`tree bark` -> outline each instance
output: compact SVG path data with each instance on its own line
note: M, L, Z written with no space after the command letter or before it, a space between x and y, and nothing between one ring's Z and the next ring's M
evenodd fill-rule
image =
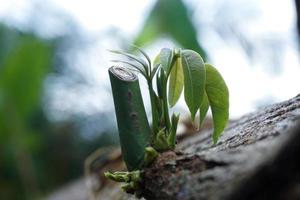
M208 199L212 200L219 199L287 199L291 200L300 198L300 95L288 101L273 105L254 113L244 116L237 121L229 125L216 145L212 146L211 135L211 130L194 136L179 144L178 148L181 152L166 152L161 155L151 167L145 169L144 178L144 197L147 199L173 200Z
M211 130L198 133L185 139L178 144L177 151L163 152L153 164L144 170L143 194L145 199L152 200L202 200L224 200L228 199L233 200L264 200L268 199L283 200L300 200L300 94L294 98L284 102L276 104L247 115L230 124L224 132L217 144L213 146L211 139ZM120 185L108 180L92 199L111 200L137 200L134 196L121 192ZM47 199L67 199L80 200L87 199L74 194L87 193L82 180L80 188L73 186L53 195ZM111 160L107 165L103 165L102 170L97 170L98 175L109 169L113 169Z

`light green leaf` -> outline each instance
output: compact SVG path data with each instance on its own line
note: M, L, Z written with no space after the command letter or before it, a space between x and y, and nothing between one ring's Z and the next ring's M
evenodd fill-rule
M203 123L206 116L207 112L209 108L209 103L208 98L206 92L204 92L204 97L200 106L200 118L199 127L201 127Z
M172 68L170 73L169 84L168 98L170 106L172 107L175 105L179 98L181 94L183 89L184 79L182 66L181 62L181 58L177 58L175 62L175 64Z
M168 139L168 143L171 148L174 149L176 144L176 136L177 128L179 120L179 116L181 115L177 114L174 114L173 112L171 119L171 132L169 134Z
M146 74L148 74L148 69L149 67L146 62L142 59L136 56L135 55L120 51L116 50L108 50L113 53L122 55L128 58L137 62L143 66L145 73Z
M172 50L167 48L163 48L160 53L160 61L162 69L164 70L166 74L169 74L170 69L171 69L172 62L174 55L173 57L173 52Z
M131 45L138 50L146 59L150 68L151 65L151 60L149 56L148 56L146 52L137 46L135 45Z
M157 56L155 57L153 62L153 66L159 65L160 63L160 54L157 54L159 55L155 55Z
M186 103L189 109L191 114L191 118L194 119L196 113L199 108L203 98L205 89L205 75L206 77L203 59L201 57L197 52L190 50L182 50L181 52L181 56L182 64L184 75L184 94Z
M212 113L214 126L213 138L213 142L216 143L218 139L225 127L228 121L229 115L229 92L225 82L220 74L213 66L209 64L205 64L206 72L206 91Z
M160 63L160 54L158 54L155 58L153 62L153 67L150 78L152 79L150 80L152 80L159 67Z

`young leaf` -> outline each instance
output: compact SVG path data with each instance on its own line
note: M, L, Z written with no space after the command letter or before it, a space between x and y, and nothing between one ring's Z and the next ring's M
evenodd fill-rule
M172 50L167 48L163 48L160 53L160 62L162 67L166 74L168 74L171 68L173 57L173 52Z
M171 148L172 146L172 149L174 149L176 144L176 135L177 129L179 118L179 114L177 115L173 113L172 117L171 118L171 122L172 122L171 126L171 130L168 137L168 143Z
M137 62L142 65L147 75L148 72L148 69L149 67L146 62L142 59L134 55L124 52L116 50L108 50L113 53L122 55L128 58Z
M158 69L160 64L160 54L158 54L155 58L153 62L153 68L151 73L150 80L152 80Z
M149 69L151 69L151 60L149 56L148 56L146 52L137 46L135 45L131 45L138 50L146 59L148 63Z
M172 107L175 105L179 98L182 92L183 88L184 81L183 72L181 61L180 57L176 59L174 67L173 66L170 73L169 84L168 98L170 106Z
M225 127L228 121L229 115L229 94L228 89L225 82L220 74L213 66L209 64L205 64L206 72L206 91L209 103L210 104L213 118L214 127L213 138L213 142L216 143L218 139Z
M203 98L205 89L205 75L206 77L203 59L201 57L197 52L190 50L182 50L181 52L181 56L182 64L184 75L184 94L186 103L189 109L191 114L191 118L194 119L196 113L199 108Z
M205 90L204 95L202 102L200 106L200 118L199 127L201 127L203 123L206 116L207 112L209 108L209 103L207 95Z
M139 66L134 63L129 62L120 60L111 60L111 62L122 63L128 65L132 67L140 73L147 79L147 75L145 71L144 73L144 70L139 67Z

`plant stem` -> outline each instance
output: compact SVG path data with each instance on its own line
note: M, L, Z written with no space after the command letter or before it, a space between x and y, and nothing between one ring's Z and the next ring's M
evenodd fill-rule
M169 132L171 125L169 115L168 101L167 98L167 78L164 74L163 76L162 84L162 95L163 103L162 107L163 105L164 120L167 132L168 130Z
M147 118L141 94L138 80L137 76L130 71L124 68L120 67L112 67L109 69L109 73L114 101L115 108L120 140L122 151L123 157L129 171L135 170L141 168L144 162L145 148L150 144L151 130Z
M152 131L154 136L155 138L155 136L158 131L158 123L159 125L158 113L156 105L156 95L153 89L153 87L152 80L148 80L149 92L150 99L151 103L152 119Z

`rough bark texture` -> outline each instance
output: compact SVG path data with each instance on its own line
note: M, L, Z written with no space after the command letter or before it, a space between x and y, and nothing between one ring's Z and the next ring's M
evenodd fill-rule
M184 138L178 145L176 152L169 151L162 154L151 167L147 168L144 173L145 178L144 185L144 198L151 200L190 200L195 199L224 200L228 199L233 200L254 200L276 199L281 200L296 200L300 199L300 94L291 100L276 104L247 115L230 124L221 137L219 141L216 145L212 146L211 137L211 130L198 133L192 136ZM94 197L89 199L114 200L135 200L135 196L126 194L120 190L120 185L109 181L108 184L103 185ZM57 196L65 198L51 198L54 199L67 199L78 200L89 198L75 198L79 196L74 195L70 199L71 192L68 190ZM107 165L103 170L115 170ZM96 174L100 174L99 170Z
M243 117L230 125L225 131L217 144L212 147L211 136L211 131L206 132L192 137L181 143L178 148L182 152L165 152L152 166L145 170L144 195L146 199L184 200L191 199L300 199L300 128L299 124L300 116L300 94L298 96L288 101L274 105Z

